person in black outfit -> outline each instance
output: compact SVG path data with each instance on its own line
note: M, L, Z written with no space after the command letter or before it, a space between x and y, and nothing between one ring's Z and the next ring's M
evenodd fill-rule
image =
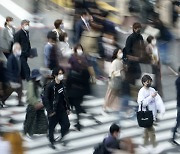
M64 136L68 133L70 125L69 119L68 116L70 112L70 108L69 106L67 97L64 84L63 83L63 78L64 70L60 67L58 67L53 70L52 74L54 78L54 80L46 85L45 90L44 96L43 103L46 109L48 114L49 126L49 140L51 144L50 146L54 149L55 149L54 142L55 144L54 134L54 130L58 122L60 124L61 128L61 138L60 140L62 141Z
M29 80L30 78L30 70L29 66L27 62L27 60L30 56L31 44L30 45L29 34L29 22L31 21L26 20L22 20L21 23L21 27L22 27L19 31L15 33L14 40L15 44L17 41L21 46L22 50L21 59L22 64L23 62L22 69L22 70L24 73L23 79Z
M173 144L180 145L180 144L175 141L176 137L177 130L180 126L180 66L179 69L179 77L177 78L175 83L177 91L177 116L176 121L177 121L175 126L173 130L173 136L172 140L171 140Z

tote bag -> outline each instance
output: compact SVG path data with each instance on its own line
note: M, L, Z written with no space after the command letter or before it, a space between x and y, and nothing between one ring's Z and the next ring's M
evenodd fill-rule
M137 112L137 117L138 125L141 127L147 128L152 126L153 124L153 115L152 111L149 111L147 105L146 107L146 111L142 111L142 103L141 106L141 110Z

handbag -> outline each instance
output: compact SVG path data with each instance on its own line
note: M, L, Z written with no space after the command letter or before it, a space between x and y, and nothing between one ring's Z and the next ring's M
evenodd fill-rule
M115 77L112 77L110 80L109 84L111 89L116 90L121 90L122 86L122 78L119 76Z
M147 105L146 107L146 111L142 111L142 103L141 106L141 110L137 112L137 117L138 125L141 127L147 128L152 126L153 124L153 115L152 111L149 111Z

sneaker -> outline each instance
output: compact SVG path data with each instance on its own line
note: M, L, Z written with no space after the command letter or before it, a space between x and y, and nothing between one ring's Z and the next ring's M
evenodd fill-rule
M53 142L51 142L49 146L53 149L56 149L56 147L55 147Z

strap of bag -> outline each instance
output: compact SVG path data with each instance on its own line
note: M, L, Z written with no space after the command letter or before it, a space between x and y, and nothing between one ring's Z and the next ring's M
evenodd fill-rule
M141 112L142 110L143 100L142 102L141 100ZM146 109L146 111L149 111L148 106L147 104Z

